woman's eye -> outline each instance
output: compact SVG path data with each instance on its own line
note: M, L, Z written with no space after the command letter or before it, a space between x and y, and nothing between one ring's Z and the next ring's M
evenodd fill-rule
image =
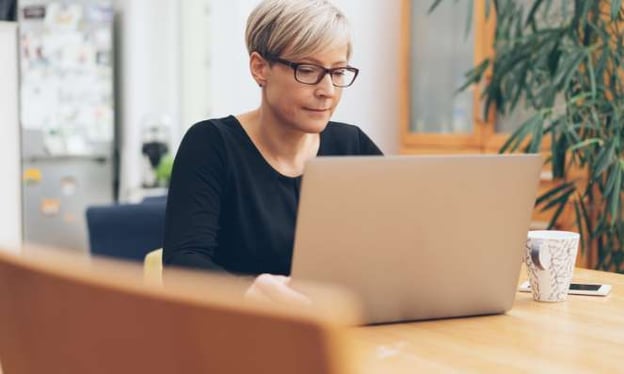
M313 68L314 67L300 66L299 69L298 69L301 74L313 74L317 73L317 69Z

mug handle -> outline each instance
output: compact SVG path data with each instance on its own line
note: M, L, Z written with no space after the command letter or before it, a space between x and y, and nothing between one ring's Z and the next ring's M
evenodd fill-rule
M530 243L530 247L529 254L532 261L536 268L540 270L546 270L544 266L542 265L539 254L540 253L540 249L542 242L541 240L532 240Z

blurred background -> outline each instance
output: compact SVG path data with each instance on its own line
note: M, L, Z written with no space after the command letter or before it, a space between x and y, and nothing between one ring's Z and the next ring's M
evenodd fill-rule
M165 195L171 161L181 138L189 126L203 119L241 113L259 105L259 90L250 77L244 35L246 17L259 0L0 0L0 109L0 154L6 179L0 188L0 224L3 228L0 243L8 246L23 241L88 251L88 233L85 211L91 206L138 203L149 197ZM398 105L399 87L400 1L356 0L334 0L351 20L355 48L351 63L361 70L357 83L346 91L333 119L359 125L388 154L397 153L399 146Z

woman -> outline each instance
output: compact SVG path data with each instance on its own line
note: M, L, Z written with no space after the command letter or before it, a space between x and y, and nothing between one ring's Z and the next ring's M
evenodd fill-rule
M351 53L351 43L347 20L337 8L326 0L264 0L252 11L247 22L246 37L251 75L261 89L261 103L259 108L243 114L200 122L190 128L182 141L174 163L167 207L163 259L164 265L175 265L258 276L247 292L248 296L266 299L298 299L298 295L287 286L291 263L294 231L301 178L306 161L317 156L336 155L380 155L381 151L358 127L329 121L340 100L343 89L351 85L359 72L348 64Z

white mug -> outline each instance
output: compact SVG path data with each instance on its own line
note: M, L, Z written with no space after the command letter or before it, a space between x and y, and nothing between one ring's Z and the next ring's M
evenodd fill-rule
M529 231L526 245L525 260L529 277L533 299L537 301L552 302L558 302L567 300L569 286L572 278L577 255L580 235L574 232L547 230Z

